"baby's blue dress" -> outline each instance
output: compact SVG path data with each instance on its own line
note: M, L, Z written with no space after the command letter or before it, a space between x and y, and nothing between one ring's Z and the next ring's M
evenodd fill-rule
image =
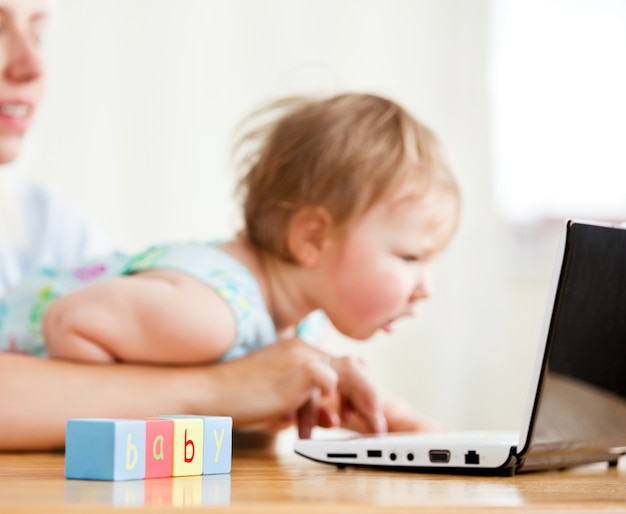
M42 332L42 317L49 303L55 299L97 281L152 269L172 269L182 271L204 282L215 291L231 307L236 323L236 339L220 360L229 360L240 357L277 341L277 334L270 315L265 304L257 281L248 269L228 254L219 249L214 242L193 242L189 243L156 246L136 255L117 253L106 259L97 261L69 270L56 270L44 269L38 274L27 279L23 283L0 300L0 351L25 353L45 357L47 354ZM311 344L318 342L328 321L322 311L314 311L298 325L296 333L302 339Z

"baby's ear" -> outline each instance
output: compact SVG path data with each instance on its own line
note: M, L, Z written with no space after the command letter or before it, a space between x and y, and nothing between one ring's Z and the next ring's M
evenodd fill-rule
M316 267L320 260L326 240L331 234L333 227L333 222L330 213L323 207L306 206L299 210L292 218L289 224L288 231L288 246L291 254L295 261L302 266L310 268Z

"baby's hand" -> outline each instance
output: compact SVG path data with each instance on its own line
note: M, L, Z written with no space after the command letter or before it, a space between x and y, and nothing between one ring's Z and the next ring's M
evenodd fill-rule
M371 374L362 360L351 357L331 358L323 356L322 360L337 374L337 394L330 396L322 396L316 391L298 412L298 421L299 437L304 438L310 437L313 426L330 427L341 425L349 425L353 422L359 423L366 432L378 433L387 431L387 423L384 411L384 403L376 389Z
M376 387L369 369L363 360L351 357L325 358L326 363L337 373L337 393L333 395L321 395L316 391L298 413L299 437L304 438L310 437L313 426L329 428L339 426L361 433L402 432L430 432L444 430L441 426L418 415L407 402L387 394L381 393Z

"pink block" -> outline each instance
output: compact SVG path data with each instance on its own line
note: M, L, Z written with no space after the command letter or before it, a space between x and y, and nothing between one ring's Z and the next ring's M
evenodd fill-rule
M171 419L153 418L146 418L146 451L145 478L172 477L173 463L172 459L173 451L173 434L174 424Z

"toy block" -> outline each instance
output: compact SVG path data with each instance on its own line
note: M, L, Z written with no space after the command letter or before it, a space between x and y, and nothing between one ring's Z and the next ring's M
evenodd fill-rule
M146 444L145 453L146 457L145 472L145 478L159 478L172 476L173 463L172 459L173 445L173 435L174 425L172 420L161 418L145 418L146 426Z
M232 451L232 418L224 416L201 416L175 415L166 417L171 418L189 418L202 419L204 423L203 454L203 462L202 475L231 473Z
M180 476L201 475L203 467L203 453L204 423L201 418L193 416L159 416L173 421L173 440L172 463L172 476Z
M232 451L232 417L214 417L201 417L204 421L204 440L203 475L231 473Z
M145 475L145 454L146 422L141 420L101 419L69 419L66 426L65 477L76 479L113 480L143 479Z
M88 418L68 420L66 428L66 445L65 474L66 478L96 480L125 480L149 478L164 478L173 476L214 475L230 473L232 458L232 418L220 416L204 416L174 415L140 419L120 419Z

